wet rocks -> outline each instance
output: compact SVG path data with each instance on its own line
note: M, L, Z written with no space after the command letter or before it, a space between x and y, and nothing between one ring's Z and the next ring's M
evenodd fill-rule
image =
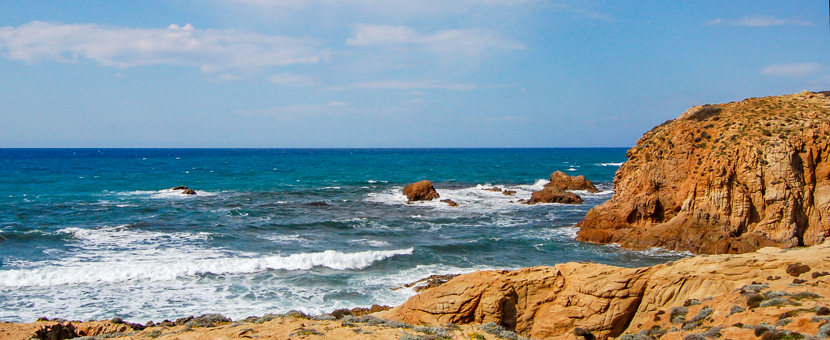
M445 203L452 207L454 207L458 206L458 203L450 199L442 199L444 200L440 200L440 202Z
M556 171L550 175L550 182L544 187L555 187L561 190L585 190L592 193L600 192L589 179L588 181L583 175L574 176L570 176L561 171Z
M459 275L459 274L436 274L405 285L402 287L415 287L412 289L416 292L419 292L440 286L446 283Z
M193 189L191 189L186 186L182 186L177 186L170 189L170 190L175 191L180 191L181 194L188 195L195 195L198 193Z
M600 192L592 183L582 175L576 176L570 176L560 171L556 171L550 175L550 181L542 190L534 192L526 204L547 203L574 204L582 204L583 200L578 195L566 190L585 190L592 193Z
M583 200L576 194L562 190L556 187L545 187L544 189L533 193L531 197L526 204L547 203L576 204L582 204Z
M430 201L436 198L440 197L430 180L423 180L418 182L412 183L404 187L403 194L407 197L409 202L420 201Z

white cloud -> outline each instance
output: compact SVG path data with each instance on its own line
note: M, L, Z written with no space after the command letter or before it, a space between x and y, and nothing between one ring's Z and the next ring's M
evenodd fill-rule
M272 117L288 120L296 118L324 114L339 113L342 108L347 106L350 104L343 102L330 102L330 103L311 105L292 105L256 110L239 110L235 111L235 114L245 116Z
M280 74L275 74L269 77L269 82L277 85L284 86L311 86L315 84L314 80L310 77L304 75L300 75L291 73L278 73Z
M311 64L319 62L327 57L327 53L319 49L314 41L281 36L272 36L237 30L199 30L188 24L184 26L171 25L164 29L149 29L110 27L91 24L62 24L35 21L18 27L0 27L0 53L8 59L32 62L43 60L55 60L63 62L73 62L84 58L93 60L107 66L126 67L149 65L179 65L199 67L202 71L213 71L231 69L251 69L298 64Z
M706 24L709 25L725 25L749 27L759 27L780 26L787 25L806 26L813 25L813 23L808 21L779 19L778 18L767 16L756 16L754 17L746 17L734 20L726 19L716 19Z
M810 75L816 73L821 69L821 65L818 63L794 63L790 64L778 64L770 65L761 70L762 74L780 77L801 77Z
M329 90L361 89L401 90L432 90L436 89L440 90L469 91L479 88L480 86L469 84L457 84L437 82L427 81L412 81L390 80L383 80L381 81L374 81L362 82L340 87L334 87Z
M493 33L482 29L460 29L439 31L431 34L423 34L404 26L376 25L358 25L354 37L347 39L346 44L353 46L409 45L419 46L433 51L440 52L455 53L463 51L469 54L477 54L486 49L522 50L526 48L523 44L504 38L500 37Z
M541 0L463 0L459 1L433 0L421 0L417 1L405 0L231 0L232 2L252 4L253 5L271 7L302 7L311 4L318 4L330 6L360 6L369 7L381 10L409 8L434 9L454 9L466 7L485 6L513 6L522 4L539 2Z

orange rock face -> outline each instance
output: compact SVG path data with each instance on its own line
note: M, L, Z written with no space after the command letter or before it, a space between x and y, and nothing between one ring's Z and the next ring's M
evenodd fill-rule
M551 174L549 183L545 185L543 189L539 191L533 192L531 197L527 202L528 204L545 203L580 204L584 201L577 195L565 190L586 190L593 193L599 192L592 182L586 179L583 175L575 176L569 176L561 171L557 171Z
M615 195L611 200L591 210L579 225L578 240L601 243L614 242L628 248L661 247L698 253L743 253L770 245L785 247L820 244L830 233L830 94L805 92L792 95L749 99L739 102L693 107L675 120L664 123L647 132L627 154L628 160L617 172L614 182Z
M428 180L423 180L418 182L412 183L404 187L403 194L407 197L409 201L419 201L430 200L441 197L440 196L433 186L433 184Z
M546 203L578 204L583 203L583 200L576 194L554 187L546 187L542 190L533 192L531 198L528 200L527 204Z
M754 328L762 323L776 324L779 332L800 332L814 336L824 321L815 317L823 315L820 307L830 304L830 276L824 272L830 269L830 241L822 245L792 250L765 248L758 252L738 255L699 256L651 267L630 269L590 263L569 263L548 267L527 268L515 271L481 271L459 276L440 286L426 290L397 307L375 315L412 324L462 324L494 322L525 336L537 339L584 339L574 334L588 332L599 340L645 332L644 339L657 334L680 340L691 334L707 332L714 327L722 327L720 334L738 339L755 339ZM799 274L802 284L792 284L792 277L787 274L787 268L793 265L809 267L809 271ZM785 313L790 316L789 323L781 325L779 321Z
M592 193L600 192L589 179L588 181L583 175L573 176L569 176L563 172L557 171L550 175L550 182L544 187L555 187L561 190L586 190Z

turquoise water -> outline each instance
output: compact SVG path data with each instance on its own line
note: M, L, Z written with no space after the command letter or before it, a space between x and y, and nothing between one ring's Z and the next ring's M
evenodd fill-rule
M506 269L584 260L626 266L643 266L675 259L685 255L661 250L629 251L606 245L576 243L574 225L592 207L610 198L614 173L625 159L625 149L341 149L330 150L224 149L0 149L0 321L32 321L40 316L82 320L121 317L135 322L217 312L235 319L296 309L311 313L376 304L398 305L415 293L410 289L395 289L430 274L463 273L481 269ZM597 194L578 192L586 202L580 205L543 204L530 206L514 202L543 187L551 172L558 170L587 176L603 191ZM441 196L459 202L459 208L435 201L407 204L401 191L404 184L430 178ZM183 184L198 191L193 197L166 189ZM514 197L480 189L493 186L518 191Z

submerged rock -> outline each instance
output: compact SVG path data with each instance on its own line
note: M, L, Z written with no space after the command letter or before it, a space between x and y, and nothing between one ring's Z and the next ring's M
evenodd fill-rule
M409 202L418 201L430 201L433 199L440 197L430 180L423 180L418 182L412 183L404 187L403 192L404 195L407 196Z
M440 200L440 202L445 203L452 207L458 206L458 203L450 199L442 199L444 200Z
M195 195L198 193L193 189L191 189L186 186L178 186L170 189L170 190L177 191L182 191L179 193L186 195Z

